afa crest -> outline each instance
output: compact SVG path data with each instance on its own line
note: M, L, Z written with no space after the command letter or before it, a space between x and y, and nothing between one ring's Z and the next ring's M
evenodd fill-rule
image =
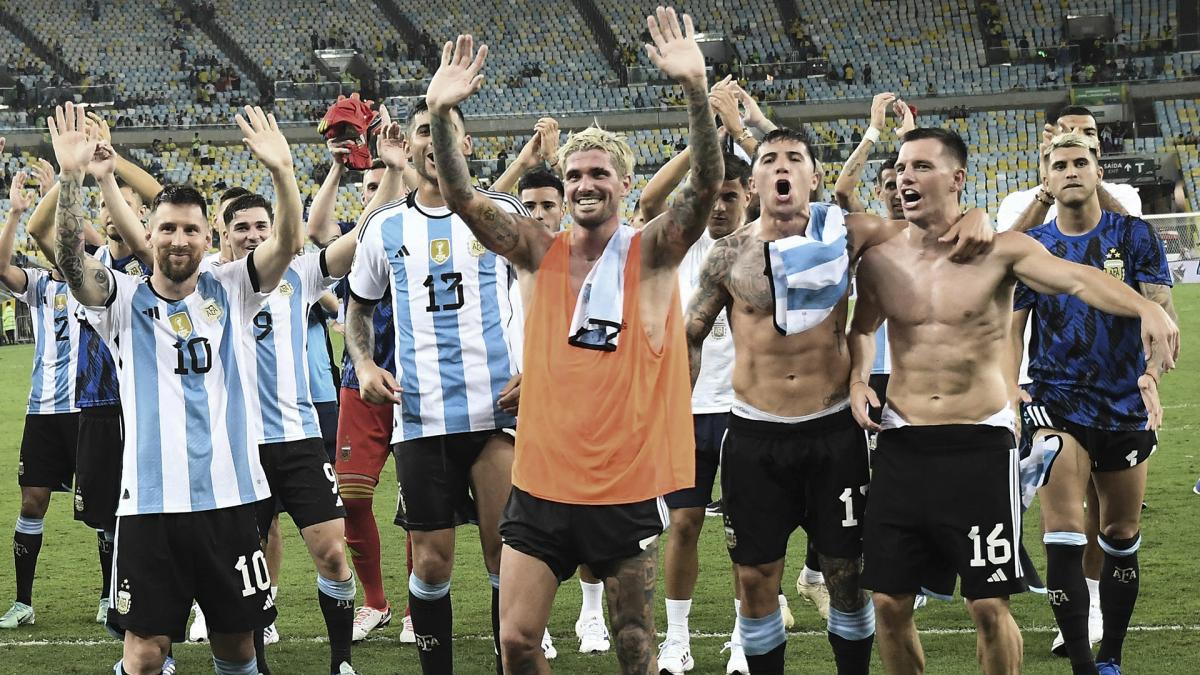
M193 334L193 326L189 316L184 310L171 315L168 318L169 324L176 335L183 339L187 339Z
M1114 247L1110 247L1107 252L1104 263L1104 270L1113 277L1124 282L1125 276L1125 264L1120 250Z
M141 264L135 260L130 262L124 267L124 272L129 275L136 276L140 276L143 272Z
M280 282L278 286L278 290L281 295L285 297L289 297L293 295L295 291L294 286L288 281L285 280Z
M67 304L67 294L56 294L54 297L54 306L56 310L60 311L65 309Z
M439 238L430 241L429 252L431 260L438 265L445 263L449 259L451 254L450 249L450 241L446 238Z
M130 586L128 579L124 579L120 585L119 589L116 595L116 603L115 608L118 614L125 615L129 613L131 609L132 601Z
M216 300L210 298L202 304L201 309L206 320L212 323L219 322L223 316L223 310Z
M488 251L476 238L470 238L468 245L468 251L471 256L476 257L482 257Z

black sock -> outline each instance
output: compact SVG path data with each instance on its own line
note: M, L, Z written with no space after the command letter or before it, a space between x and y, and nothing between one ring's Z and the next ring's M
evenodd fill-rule
M320 608L323 615L330 643L330 673L336 673L339 669L342 662L351 663L351 650L354 615L354 600L339 600L326 593L318 586L318 599Z
M1078 534L1078 543L1046 543L1047 565L1047 595L1057 623L1062 633L1067 653L1075 673L1095 673L1096 669L1088 634L1088 621L1090 598L1082 569L1082 560L1086 539L1083 534ZM1047 538L1061 534L1073 535L1077 533L1047 533Z
M1139 592L1140 584L1140 569L1137 555L1140 539L1140 533L1128 539L1115 539L1100 535L1100 543L1105 552L1099 591L1101 608L1103 615L1104 634L1097 658L1101 663L1112 659L1117 665L1121 663L1123 644Z
M107 538L107 534L99 530L97 532L97 545L102 576L102 588L101 597L106 599L109 595L111 586L111 577L113 554L113 541Z
M453 673L452 622L452 610L451 599L448 593L434 600L422 600L409 592L409 606L423 674L428 675L441 675Z
M762 655L746 655L747 663L750 670L753 675L782 675L784 671L784 661L786 646L786 642L783 642L772 650Z
M43 539L43 534L27 534L14 531L13 544L16 578L16 601L32 606L32 590L38 557Z
M270 670L266 658L264 640L264 633L263 629L257 629L252 631L254 644L256 663L259 675L270 675Z
M806 556L804 566L811 570L818 572L822 571L817 551L810 540L807 546Z
M856 675L869 673L874 634L864 639L858 640L848 640L829 631L827 636L835 657L838 675Z
M497 675L503 675L503 668L500 647L500 610L499 589L493 586L492 591L491 618L492 622L493 639L496 655L496 671Z

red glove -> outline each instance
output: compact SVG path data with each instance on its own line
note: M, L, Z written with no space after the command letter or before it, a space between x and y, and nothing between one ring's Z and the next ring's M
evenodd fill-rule
M372 101L363 101L357 92L348 98L340 95L335 103L330 107L318 126L318 130L326 139L336 141L353 141L345 163L349 168L357 170L368 170L373 160L369 146L366 141L368 132L377 132L379 117L377 112L371 109Z

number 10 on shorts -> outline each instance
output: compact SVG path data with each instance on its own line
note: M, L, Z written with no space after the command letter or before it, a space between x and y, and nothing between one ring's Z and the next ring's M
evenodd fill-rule
M250 560L250 565L247 565L247 558L244 554L238 558L235 568L241 574L243 583L242 596L247 597L253 595L258 591L267 591L270 586L270 578L263 551L259 550L254 552Z
M993 565L1001 565L1010 561L1012 557L1012 545L1010 541L1002 536L1004 527L1002 523L996 523L986 538L986 562L984 558L984 542L980 536L981 528L977 525L971 527L967 535L972 542L974 554L970 561L971 567L982 567L989 563Z

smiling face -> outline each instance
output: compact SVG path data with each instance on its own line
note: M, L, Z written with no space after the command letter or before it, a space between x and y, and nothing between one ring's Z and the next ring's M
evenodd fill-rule
M430 125L431 114L427 109L415 114L409 123L408 148L409 162L425 182L437 184L436 164L434 158ZM462 120L452 112L450 116L457 144L464 157L469 156L472 150L471 138L465 131Z
M182 283L196 274L204 254L211 245L211 231L201 208L194 204L177 204L165 203L158 206L152 217L148 240L154 254L156 269L161 271L173 283Z
M265 208L259 207L253 207L240 210L233 214L233 218L227 225L227 237L233 259L237 260L246 256L271 236L272 224L270 216Z
M631 176L619 174L609 153L599 148L573 152L565 158L564 189L569 212L577 225L587 229L595 229L614 219L619 218L621 205L631 186Z
M965 170L942 142L933 137L903 142L895 165L898 179L898 188L904 218L913 223L924 224L944 217L948 209L957 209L958 197L962 190L965 179Z
M1094 198L1103 173L1094 154L1088 148L1076 147L1064 147L1051 150L1048 159L1047 181L1050 189L1060 204L1068 208L1077 208Z
M791 139L779 139L762 145L758 149L752 172L751 187L759 196L762 215L778 218L801 212L808 207L810 193L818 186L818 178L809 148L805 142Z

